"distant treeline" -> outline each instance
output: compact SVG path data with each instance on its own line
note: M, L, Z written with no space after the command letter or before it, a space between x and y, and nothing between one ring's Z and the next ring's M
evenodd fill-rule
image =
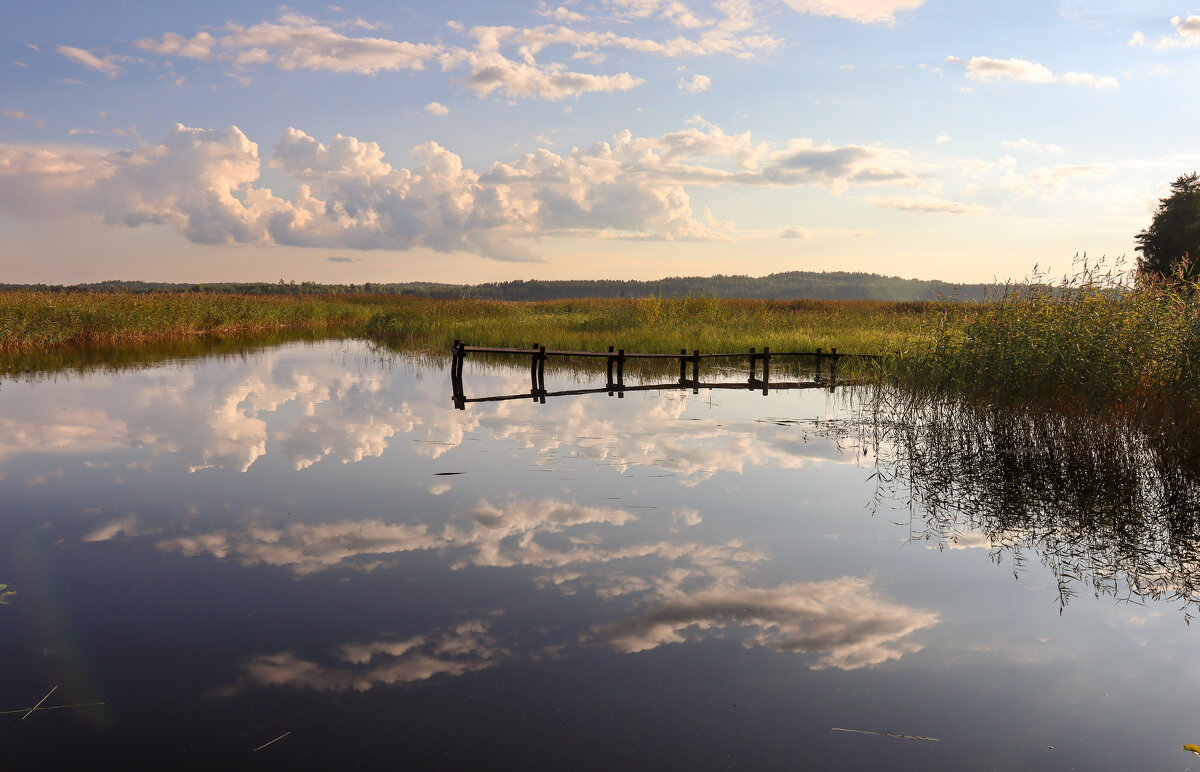
M468 285L420 282L396 283L329 284L311 282L243 283L224 282L192 284L110 280L96 283L69 285L32 285L0 284L0 291L37 290L56 292L185 292L305 295L370 294L405 295L438 298L468 298L525 301L583 298L708 297L787 300L800 299L911 301L952 297L964 300L981 300L988 284L955 285L937 280L905 279L866 273L794 271L759 277L740 275L717 275L709 277L673 277L648 281L624 280L519 280Z

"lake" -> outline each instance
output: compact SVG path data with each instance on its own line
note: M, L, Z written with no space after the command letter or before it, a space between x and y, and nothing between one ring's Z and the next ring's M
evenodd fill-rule
M468 404L454 409L448 364L351 341L324 341L87 373L36 374L0 384L0 580L11 592L0 606L0 760L4 769L122 768L523 769L1198 769L1200 761L1180 745L1200 741L1200 632L1187 625L1197 597L1196 500L1189 476L1154 467L1140 442L1101 432L1082 443L1057 423L882 408L854 388L757 391L675 389ZM467 360L463 381L470 395L518 394L529 390L529 364ZM603 386L604 373L550 369L549 389Z

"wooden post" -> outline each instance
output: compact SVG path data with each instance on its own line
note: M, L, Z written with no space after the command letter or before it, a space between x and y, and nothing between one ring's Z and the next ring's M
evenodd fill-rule
M537 374L540 403L544 404L546 390L544 377L545 373L546 351L545 346L540 346L539 349Z
M764 347L762 355L763 373L762 381L763 387L763 395L768 395L770 374L769 368L770 366L770 352L769 347Z
M686 383L686 361L687 349L680 349L679 366L679 382L681 385Z
M699 350L693 350L692 361L692 367L693 393L698 395L700 381L699 374L699 365L700 363Z
M617 360L617 376L618 398L624 398L624 393L623 374L625 357L624 356L624 349L618 349Z
M461 410L465 410L465 398L462 381L462 359L465 354L462 343L456 339L454 345L454 352L452 360L451 376L452 386L452 397L455 409Z
M613 354L614 350L614 346L608 346L608 356L606 357L607 369L607 374L606 385L608 388L608 395L612 397L613 391L613 378L614 358Z
M532 347L533 351L531 358L531 395L535 402L537 398L538 383L537 376L537 355L539 344L535 342Z

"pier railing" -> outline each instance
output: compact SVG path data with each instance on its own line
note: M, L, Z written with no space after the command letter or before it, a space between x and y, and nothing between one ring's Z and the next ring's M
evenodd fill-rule
M467 403L525 399L531 399L544 403L547 397L600 393L623 397L625 392L685 388L691 387L696 394L701 389L761 389L764 396L772 389L830 388L837 380L838 364L841 359L875 360L880 356L872 354L842 354L835 347L828 350L771 352L769 347L752 348L747 352L719 353L702 353L698 350L681 349L679 354L635 353L609 346L607 352L555 350L536 344L527 349L471 346L457 340L453 344L451 376L455 408L464 409ZM528 393L469 398L465 396L462 379L464 361L469 354L526 356L530 358L531 389ZM549 392L545 386L545 363L549 357L570 358L602 358L606 360L606 385L602 388L568 390ZM677 382L628 386L624 383L625 363L630 360L678 360L679 376ZM701 360L742 360L748 363L748 379L743 382L702 382L700 375ZM815 381L771 383L771 360L808 358L814 361ZM823 376L827 367L828 380Z

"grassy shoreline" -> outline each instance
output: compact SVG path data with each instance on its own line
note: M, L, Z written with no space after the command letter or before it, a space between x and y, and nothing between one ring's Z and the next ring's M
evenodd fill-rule
M915 393L965 396L977 403L998 407L1043 409L1065 414L1088 415L1162 432L1177 424L1193 429L1200 423L1200 287L1175 282L1145 281L1135 287L1087 268L1059 286L1023 285L1005 288L986 302L966 305L926 328L928 335L894 362L893 378Z
M0 369L10 370L14 362L49 353L138 346L199 338L296 330L363 338L427 352L447 351L455 338L478 345L527 346L535 341L551 347L601 350L613 344L631 351L673 352L685 347L707 351L742 350L754 345L806 350L836 347L843 352L872 353L901 348L917 337L931 303L894 303L879 301L753 301L706 298L582 300L526 302L434 299L367 295L297 297L152 293L61 294L40 292L0 292Z
M980 303L852 301L774 301L697 298L590 299L523 302L371 295L269 296L188 293L51 293L28 291L0 293L0 374L66 368L116 355L126 363L153 352L155 346L195 347L203 338L233 345L249 336L297 336L365 338L388 347L437 356L446 354L455 338L477 345L527 347L534 343L562 349L603 350L612 344L632 352L677 353L681 348L718 352L769 346L776 351L838 348L843 353L884 353L888 358L871 372L882 381L902 386L914 395L961 398L980 404L1095 416L1155 433L1180 434L1200 427L1200 306L1195 288L1171 283L1145 283L1137 287L1086 269L1056 288L1039 281L1010 287Z
M282 297L156 293L139 294L127 293L66 294L32 291L0 293L0 357L4 360L39 352L81 350L91 347L116 347L183 340L205 336L260 333L276 330L342 330L365 324L371 311L361 305L333 298Z

